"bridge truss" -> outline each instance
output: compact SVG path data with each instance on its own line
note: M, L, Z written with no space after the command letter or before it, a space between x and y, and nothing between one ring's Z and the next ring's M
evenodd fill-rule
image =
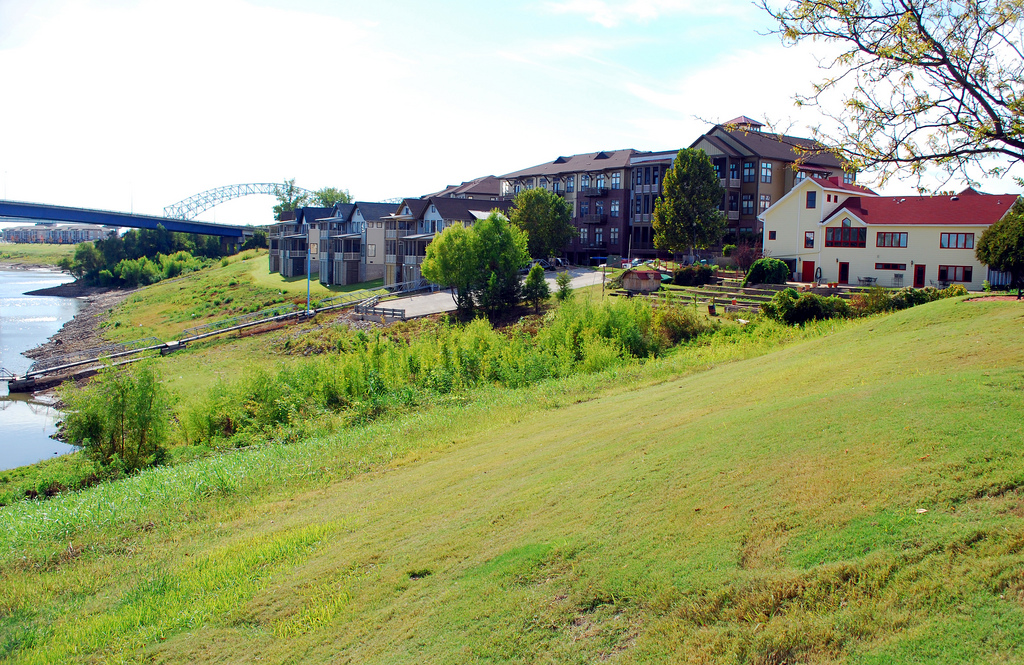
M205 211L221 203L246 196L259 194L276 195L283 186L281 183L248 183L223 186L202 192L164 208L164 216L168 218L192 220ZM305 195L312 196L315 192L299 187L291 187L292 192L298 195Z

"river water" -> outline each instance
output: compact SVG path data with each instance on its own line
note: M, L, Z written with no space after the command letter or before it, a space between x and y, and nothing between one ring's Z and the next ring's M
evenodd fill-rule
M70 276L57 272L37 270L0 270L0 367L19 374L25 373L33 361L20 354L43 343L77 313L80 304L77 299L46 296L25 296L24 292L56 286L72 280ZM8 395L6 383L0 383L0 471L30 464L75 450L74 447L52 439L60 414L55 409L24 394Z

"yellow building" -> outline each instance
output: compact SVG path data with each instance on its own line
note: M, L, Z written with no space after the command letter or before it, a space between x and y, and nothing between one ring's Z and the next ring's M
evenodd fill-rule
M980 290L986 278L997 283L1001 275L992 273L976 258L974 248L983 231L1006 214L1017 198L1014 194L982 194L970 188L953 196L881 196L863 187L842 182L839 178L807 178L759 216L764 226L763 244L765 255L787 261L795 280L806 282L836 282L840 284L926 287L960 283L970 290Z

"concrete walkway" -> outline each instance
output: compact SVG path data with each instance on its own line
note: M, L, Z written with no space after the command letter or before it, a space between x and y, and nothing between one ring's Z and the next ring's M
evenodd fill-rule
M426 294L410 296L382 302L381 306L405 310L406 318L416 318L434 314L453 311L456 309L453 297L449 291L445 290ZM572 276L571 287L576 289L601 283L603 273L583 268L572 268L567 271ZM553 293L557 288L555 283L556 273L550 270L545 277Z

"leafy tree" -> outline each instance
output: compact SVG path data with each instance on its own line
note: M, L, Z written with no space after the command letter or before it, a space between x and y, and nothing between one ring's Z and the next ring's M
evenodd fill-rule
M990 174L999 174L1024 159L1024 95L1024 38L1021 31L1024 3L1014 0L804 0L774 10L766 0L759 0L762 7L780 24L777 32L785 43L823 40L841 46L842 52L823 66L832 72L806 96L797 97L798 104L816 105L822 114L836 121L838 133L830 139L819 131L817 138L848 158L856 168L876 167L884 181L901 170L920 176L930 162L936 164L952 176L958 174L970 180L969 170L977 165ZM1005 160L995 166L986 157L1001 157Z
M662 196L656 202L653 221L655 248L678 252L696 247L703 249L720 241L725 231L725 214L718 208L724 194L709 157L701 149L681 149L672 166L664 175Z
M77 271L80 277L91 279L95 278L98 274L106 266L103 255L93 242L84 242L77 245L75 252L73 275Z
M445 229L428 245L421 269L423 276L430 281L451 289L457 308L464 313L469 311L476 305L493 315L519 302L521 286L517 270L529 260L526 235L499 213L494 213L466 229L457 223Z
M761 251L756 247L746 242L743 242L734 248L731 254L737 264L739 270L746 273L757 259L761 257Z
M571 277L567 271L561 271L556 277L556 284L557 288L556 297L560 302L564 302L572 298L573 293L571 287Z
M324 187L314 192L311 198L312 205L325 208L332 207L338 203L352 203L352 198L350 193L346 190L330 187Z
M254 230L252 235L246 239L240 249L244 250L262 248L267 248L267 233L263 230Z
M450 288L457 308L462 314L472 310L473 306L471 290L477 272L475 250L473 236L461 223L455 223L439 233L426 248L426 255L421 266L421 272L424 278L445 288Z
M749 284L786 284L790 276L790 271L788 265L784 262L778 259L772 258L762 258L755 261L742 282L742 286L745 287Z
M548 300L550 296L550 288L545 279L545 272L543 268L540 264L534 264L530 271L523 285L523 299L535 307L535 312L539 312L540 304Z
M561 252L571 240L574 232L571 223L571 206L564 198L543 188L535 188L522 191L515 196L510 214L511 223L528 234L528 249L531 257L548 258Z
M67 406L64 421L64 433L69 443L83 447L87 455L103 466L121 472L129 472L151 465L160 459L167 431L169 408L169 397L153 371L147 367L130 366L122 368L107 367L84 388L78 390L72 382L65 383L59 390L60 397Z
M521 286L518 270L529 261L530 256L527 249L528 237L526 233L510 223L504 215L493 211L488 217L475 223L470 230L474 238L476 264L478 272L474 281L473 290L475 301L492 316L520 302Z
M299 207L306 205L310 197L308 191L296 186L294 178L286 181L275 188L275 195L278 200L278 204L273 207L273 210L276 220L280 221L283 213L292 211Z
M990 226L982 233L975 250L977 259L995 270L1009 272L1011 276L1011 287L1017 287L1017 300L1021 299L1024 277L1024 200L1018 198L1008 213L1000 220Z

